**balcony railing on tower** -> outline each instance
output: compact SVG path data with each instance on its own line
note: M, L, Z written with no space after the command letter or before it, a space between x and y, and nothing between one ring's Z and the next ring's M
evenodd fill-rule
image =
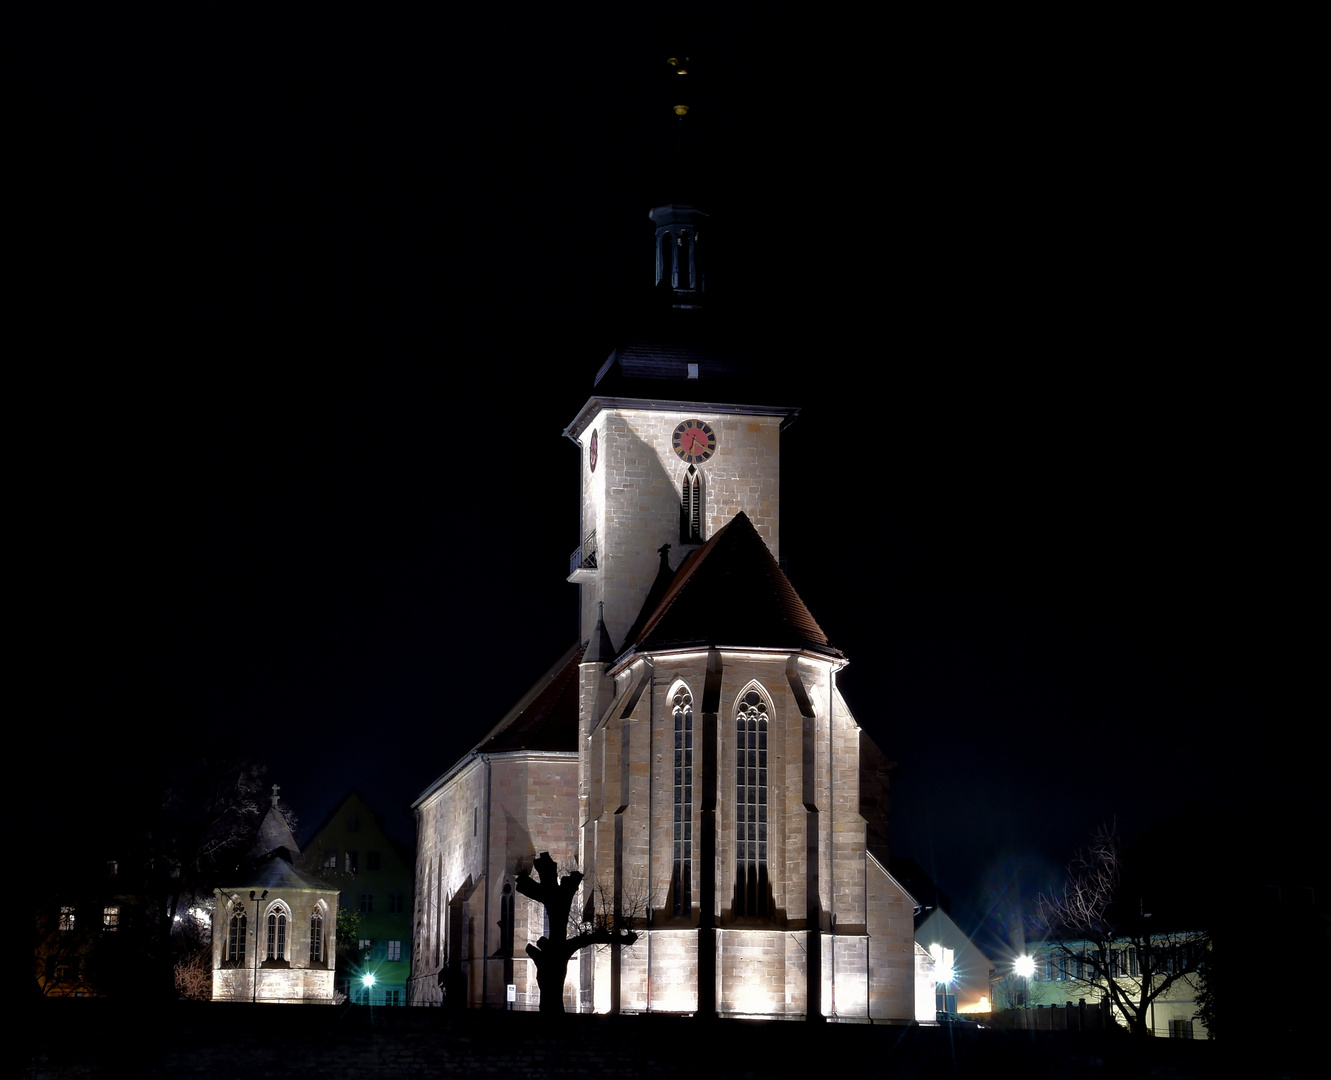
M574 551L570 557L570 567L569 574L570 580L585 576L587 571L595 571L597 567L597 541L596 532L592 531Z

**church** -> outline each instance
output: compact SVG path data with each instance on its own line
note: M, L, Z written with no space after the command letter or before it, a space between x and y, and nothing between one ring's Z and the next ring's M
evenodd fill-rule
M581 638L477 744L418 797L410 1004L535 1008L540 1003L534 963L522 951L545 934L545 909L517 893L515 882L542 852L584 877L575 917L630 923L638 935L633 945L583 949L569 964L563 1002L568 1011L681 1013L717 1016L909 1020L916 1016L915 902L887 870L888 762L858 725L836 686L846 662L786 577L780 562L780 439L799 409L772 400L770 383L715 331L704 308L707 214L677 202L652 209L658 309L646 335L626 337L597 371L590 396L564 430L580 451L580 536L568 576L581 590Z
M293 1004L333 1004L339 890L300 868L300 850L279 805L278 786L274 785L271 801L246 860L214 894L216 899L213 941L213 1000Z

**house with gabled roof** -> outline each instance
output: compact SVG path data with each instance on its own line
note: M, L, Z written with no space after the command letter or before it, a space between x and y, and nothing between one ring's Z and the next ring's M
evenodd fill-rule
M308 837L301 866L340 891L342 902L356 917L347 924L348 938L337 955L336 991L354 1004L405 1006L410 963L414 851L391 835L381 818L354 787L339 801Z

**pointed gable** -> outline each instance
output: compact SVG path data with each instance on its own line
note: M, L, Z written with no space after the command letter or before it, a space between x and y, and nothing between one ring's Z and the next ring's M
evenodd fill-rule
M276 794L260 826L256 839L247 856L252 859L258 859L280 848L290 853L289 857L294 859L301 854L300 850L283 814L278 807Z
M637 634L629 640L635 651L701 646L806 649L839 658L843 655L833 647L744 512L740 512L682 564L661 599L635 623Z

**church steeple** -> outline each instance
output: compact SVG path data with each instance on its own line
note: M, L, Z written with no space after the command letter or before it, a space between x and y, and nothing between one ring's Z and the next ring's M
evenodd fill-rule
M691 60L685 56L672 56L666 62L670 108L675 117L674 144L668 174L667 201L650 211L650 216L656 226L655 261L655 282L658 292L667 294L674 308L695 308L701 306L705 285L704 263L700 241L707 214L697 209L698 163L695 151L695 118L689 119L694 91Z

